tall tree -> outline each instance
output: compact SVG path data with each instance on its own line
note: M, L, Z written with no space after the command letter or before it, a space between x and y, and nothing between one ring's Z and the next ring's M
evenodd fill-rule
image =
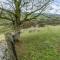
M20 26L23 22L31 20L37 18L46 8L52 0L6 0L5 2L1 2L0 5L0 19L3 19L11 21L13 25L14 29L14 31L18 33L19 31L20 33ZM32 15L38 12L39 13L33 16Z

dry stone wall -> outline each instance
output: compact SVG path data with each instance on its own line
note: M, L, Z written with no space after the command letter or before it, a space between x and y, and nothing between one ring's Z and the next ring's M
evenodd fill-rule
M5 39L2 40L0 39L0 56L0 60L17 60L13 52L13 50L12 45L10 41ZM0 37L1 38L3 37Z

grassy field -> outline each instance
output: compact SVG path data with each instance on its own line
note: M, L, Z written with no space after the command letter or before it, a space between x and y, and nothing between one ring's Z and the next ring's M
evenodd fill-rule
M36 28L31 28L22 30L20 41L21 42L17 42L16 45L16 49L19 60L60 60L60 26L44 26L46 27ZM7 29L8 28L4 26L0 26L0 35L2 33L6 33L4 32L11 30L9 28Z
M24 30L24 33L21 34L21 38L19 43L16 43L16 48L18 55L19 60L60 60L60 26L45 26L47 27L43 27L36 29L38 28L33 29L35 28L32 28ZM31 30L32 30L32 31L31 32Z

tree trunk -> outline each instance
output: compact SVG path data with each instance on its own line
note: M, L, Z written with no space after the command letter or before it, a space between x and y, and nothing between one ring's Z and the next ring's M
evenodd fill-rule
M15 42L20 40L20 19L16 17L16 19L13 25L14 29L13 33L12 34Z

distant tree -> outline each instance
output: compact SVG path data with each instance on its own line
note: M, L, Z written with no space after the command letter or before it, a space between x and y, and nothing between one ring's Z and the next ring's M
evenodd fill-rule
M0 5L0 19L3 19L8 20L12 22L14 28L14 32L17 33L20 32L20 26L23 22L33 20L31 19L36 19L46 8L52 0L6 0L5 2L1 2ZM35 15L35 13L39 13L37 14ZM32 16L33 14L34 16ZM19 33L19 34L20 34L21 33Z

